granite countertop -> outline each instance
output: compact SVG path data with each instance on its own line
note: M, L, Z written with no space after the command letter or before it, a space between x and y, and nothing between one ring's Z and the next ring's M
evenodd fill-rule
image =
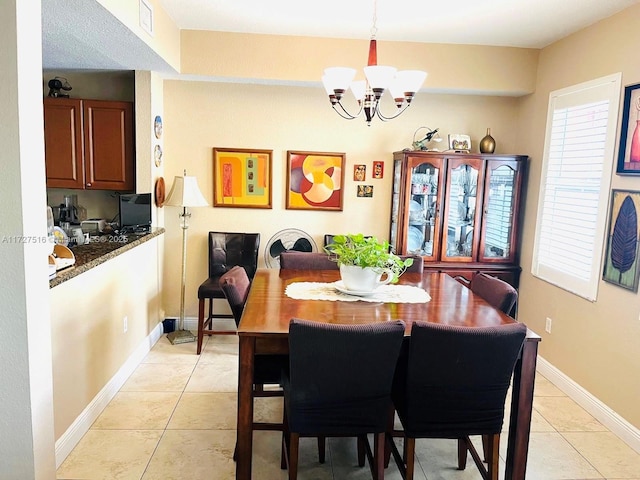
M91 237L91 242L84 245L79 245L71 248L76 260L74 265L57 271L56 276L50 280L50 288L54 287L115 257L147 241L164 233L165 228L153 228L150 233L140 234L127 234L119 235L113 234Z

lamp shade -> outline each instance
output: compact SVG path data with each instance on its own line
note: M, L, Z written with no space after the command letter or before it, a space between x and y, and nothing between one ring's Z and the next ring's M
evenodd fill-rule
M202 194L198 186L196 177L183 175L185 176L175 176L172 187L165 202L165 205L184 207L196 207L209 206L209 204Z

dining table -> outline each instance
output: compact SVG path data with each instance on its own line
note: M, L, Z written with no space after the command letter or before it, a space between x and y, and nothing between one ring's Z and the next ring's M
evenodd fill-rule
M414 321L425 321L449 325L478 327L508 324L517 321L491 305L446 273L424 271L420 273L404 272L396 285L418 288L400 287L419 295L410 295L406 300L391 298L345 295L341 287L340 272L334 270L259 269L254 276L238 328L239 352L236 471L236 480L248 480L252 477L253 414L254 402L253 379L254 360L256 354L287 354L289 322L293 318L338 324L361 324L402 320L406 325L405 335L411 335L411 326ZM538 346L541 337L529 329L513 375L504 480L525 480ZM300 291L299 286L308 287L307 294L291 294ZM314 292L321 292L315 299ZM334 296L333 291L343 294ZM382 290L393 285L378 288Z

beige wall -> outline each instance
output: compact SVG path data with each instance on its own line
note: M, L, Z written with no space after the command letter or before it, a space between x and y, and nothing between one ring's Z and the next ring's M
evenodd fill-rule
M163 236L159 236L51 289L49 297L51 304L51 335L53 370L53 399L55 430L55 439L59 439L109 382L160 321L159 266L157 260L159 244ZM126 315L129 328L124 332L123 319Z
M293 82L319 85L323 69L332 66L364 66L367 59L368 40L330 39L268 35L258 35L188 30L181 32L181 73L191 75ZM539 51L535 49L377 41L378 65L394 65L399 69L419 69L429 73L423 89L431 92L478 93L493 95L512 95L517 96L532 92L535 88L535 76ZM364 78L362 71L357 78Z
M531 156L531 164L523 234L522 276L520 290L519 319L544 337L540 347L540 355L636 427L640 427L640 410L637 405L640 392L638 342L640 338L640 302L637 294L604 282L600 281L597 301L592 303L535 278L530 275L548 98L551 91L620 71L623 73L623 86L640 82L640 63L636 62L640 36L640 6L636 6L565 39L543 50L540 56L536 92L521 102L518 146ZM640 190L640 178L614 175L611 188ZM545 317L553 318L552 334L544 333ZM617 150L611 161L617 162Z

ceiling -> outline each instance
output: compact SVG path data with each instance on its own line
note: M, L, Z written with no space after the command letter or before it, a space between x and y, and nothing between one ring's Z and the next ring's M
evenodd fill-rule
M487 45L540 48L639 2L635 0L449 0L443 3L426 0L377 0L377 39L382 40ZM374 0L326 0L310 2L295 0L158 0L179 28L267 34L368 39L372 34ZM43 50L43 69L149 70L173 74L177 72L95 0L42 0Z
M640 0L450 0L446 1L422 0L377 0L377 38L381 40L506 46L540 48L639 2ZM233 32L366 39L370 37L373 22L374 0L318 0L310 2L298 0L159 0L180 29L212 30Z

